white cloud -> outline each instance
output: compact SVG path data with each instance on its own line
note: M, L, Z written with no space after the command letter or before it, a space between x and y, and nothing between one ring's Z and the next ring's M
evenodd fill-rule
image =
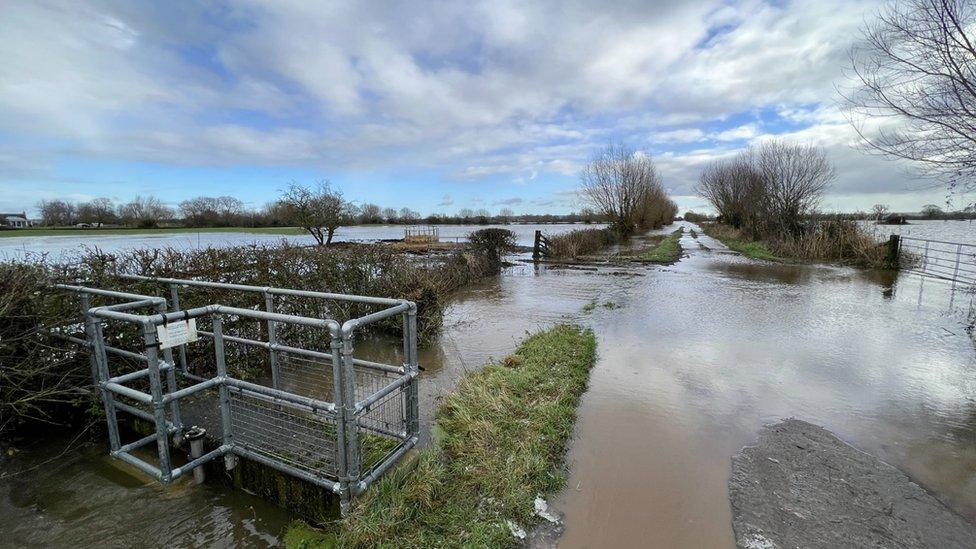
M703 163L735 152L731 145L769 137L765 117L774 116L800 129L776 134L820 143L851 176L837 186L847 191L907 187L911 181L899 165L886 164L849 147L855 141L834 101L848 50L864 17L880 5L880 0L771 3L754 0L620 3L586 2L566 4L553 1L383 5L349 2L313 3L297 0L137 5L109 1L17 3L5 6L0 31L0 136L16 136L19 169L0 159L0 183L50 169L65 157L187 165L280 165L351 170L395 166L437 170L461 180L500 176L528 186L541 174L573 177L594 149L613 139L653 145L669 186L687 193ZM743 113L753 113L754 121L740 120Z

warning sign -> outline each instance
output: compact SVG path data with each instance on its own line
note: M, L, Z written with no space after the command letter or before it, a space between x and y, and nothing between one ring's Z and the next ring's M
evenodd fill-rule
M192 342L197 341L198 337L195 318L187 320L171 322L165 325L161 325L157 326L157 337L160 345L159 349L166 349Z

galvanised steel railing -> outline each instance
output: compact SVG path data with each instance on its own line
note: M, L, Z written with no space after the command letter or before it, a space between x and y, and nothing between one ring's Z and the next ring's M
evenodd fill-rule
M418 374L416 305L404 300L191 280L125 275L130 280L163 284L170 288L170 298L71 285L57 287L80 295L86 339L62 336L90 348L93 375L105 409L111 454L166 484L211 461L223 457L227 468L234 468L237 458L247 458L338 493L343 514L348 510L350 499L362 493L418 442L419 430ZM220 446L178 467L171 466L169 437L178 445L184 430L181 400L201 398L216 391L220 415ZM355 333L366 325L398 316L403 317L403 364L398 366L359 359L353 356ZM188 343L161 350L159 328L192 321L206 324L196 332L212 346L213 372L206 375L191 371L187 350ZM335 320L275 312L275 299L286 296L303 300L346 301L380 309L341 324ZM180 310L180 292L182 288L206 288L264 295L265 310L214 304ZM241 379L229 374L228 351L237 347L267 351L271 385ZM155 433L123 445L117 420L120 411L153 423ZM106 326L121 332L127 327L137 327L141 344L134 351L115 346ZM226 330L249 320L264 323L266 338L241 337ZM156 464L139 457L135 451L156 442ZM280 337L290 328L304 343L290 344ZM118 363L146 365L122 374L114 371ZM328 341L328 352L311 349L308 341ZM113 303L92 308L93 297ZM181 389L178 379L188 379L194 383Z
M924 277L937 279L952 283L959 283L970 286L976 284L976 245L963 243L905 237L898 237L898 250L899 266L903 271L915 273Z

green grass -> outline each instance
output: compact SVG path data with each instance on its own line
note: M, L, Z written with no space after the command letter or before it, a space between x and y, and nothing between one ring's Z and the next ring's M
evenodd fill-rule
M751 258L776 262L784 262L788 261L787 259L777 256L762 241L748 240L733 237L733 233L734 229L726 226L715 223L701 224L701 229L707 235L718 240L727 246L731 250Z
M508 520L527 530L541 520L534 513L534 498L556 493L566 483L563 468L566 445L571 435L579 400L586 388L589 372L595 362L596 342L593 331L565 323L529 337L504 361L467 374L437 412L437 442L418 455L416 467L392 470L355 503L352 513L330 528L334 537L301 524L292 525L285 537L286 545L293 548L330 547L335 543L343 547L506 547L519 545L508 527Z
M169 234L190 233L240 233L290 235L304 234L304 230L297 227L206 227L202 228L180 227L163 227L161 228L35 228L0 231L0 238L7 237L67 236L129 235Z
M649 249L643 251L632 257L640 262L660 263L674 263L680 259L682 251L680 244L680 239L683 233L683 228L680 228L663 239L655 246Z

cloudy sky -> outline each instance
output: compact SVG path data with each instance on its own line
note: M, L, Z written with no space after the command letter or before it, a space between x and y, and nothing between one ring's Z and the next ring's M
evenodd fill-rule
M291 181L309 183L328 177L353 200L448 214L463 208L511 208L517 212L565 212L579 207L574 191L579 167L597 149L613 140L654 154L671 193L685 209L703 204L691 191L701 165L774 135L823 145L841 174L823 207L853 211L883 201L896 210L917 210L922 203L945 203L945 191L900 165L861 153L838 103L849 49L863 23L881 6L877 1L833 1L555 2L311 2L300 0L173 2L34 1L2 3L0 24L0 210L31 209L39 199L59 197L81 200L104 196L126 201L138 194L155 194L171 205L195 195L233 195L256 207L268 202Z

